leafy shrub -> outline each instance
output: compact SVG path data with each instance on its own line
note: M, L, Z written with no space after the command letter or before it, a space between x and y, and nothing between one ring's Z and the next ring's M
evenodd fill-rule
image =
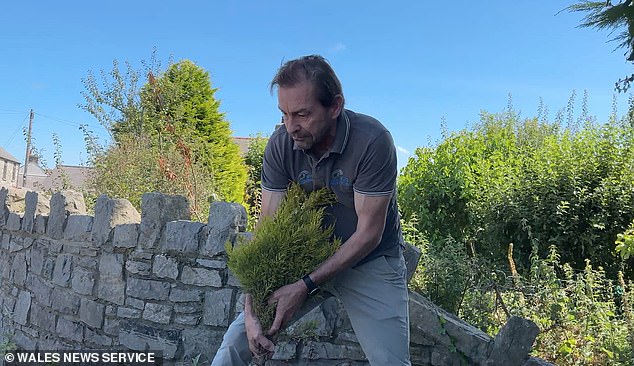
M628 229L624 232L617 235L617 239L615 243L616 245L616 251L621 255L623 259L629 259L630 256L634 256L634 220L630 225Z
M512 111L499 114L482 113L480 122L470 130L459 131L447 136L436 147L419 147L399 176L399 203L405 222L415 216L417 229L432 242L450 237L458 242L469 243L480 256L504 265L508 244L513 242L518 253L518 271L527 270L532 249L536 243L540 255L547 256L549 246L556 245L563 260L578 269L584 268L586 258L605 268L611 278L615 278L621 264L612 244L634 218L634 130L627 121L596 124L588 117L580 124L562 128L558 122L552 123L534 118L522 120ZM634 261L631 257L624 269L626 276L634 276Z
M248 147L248 150L244 158L247 169L247 178L244 202L247 208L249 221L248 222L248 228L251 232L255 228L255 224L259 218L261 203L261 178L263 158L264 152L268 139L257 135L251 142Z
M533 320L541 330L533 349L533 354L558 365L634 365L634 345L632 341L632 316L634 309L629 301L634 291L623 288L620 295L616 296L614 291L617 287L613 281L608 279L603 268L593 268L588 260L584 270L576 273L569 264L561 264L556 248L551 246L549 256L543 259L536 255L536 247L531 259L531 266L527 276L518 275L498 283L493 287L470 287L466 293L460 316L493 336L512 314Z
M340 239L330 240L335 226L322 227L325 207L335 201L332 193L325 188L306 194L298 184L292 182L285 197L275 215L263 217L256 229L252 241L233 248L227 243L228 266L239 280L244 291L252 296L254 310L259 319L263 329L268 329L273 321L275 308L267 303L268 297L277 289L295 281L312 271L327 258L334 254L340 244Z

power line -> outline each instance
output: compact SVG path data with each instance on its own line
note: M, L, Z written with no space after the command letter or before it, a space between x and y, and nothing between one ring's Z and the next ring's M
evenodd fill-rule
M78 123L78 122L60 118L42 114L37 112L34 114L54 121L60 122L69 126L80 128L82 124L83 125L86 125L92 127L94 127L86 123ZM106 131L108 130L100 124L98 126L102 128Z
M27 118L29 118L30 111L24 118L22 122L16 129L9 137L5 145L6 146L10 145L17 134L19 130L25 127L25 123L27 119Z

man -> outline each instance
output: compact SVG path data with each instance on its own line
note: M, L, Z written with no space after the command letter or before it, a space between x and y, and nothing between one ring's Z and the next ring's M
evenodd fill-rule
M278 71L271 83L271 89L277 88L279 108L282 113L284 126L273 133L265 149L262 177L262 199L261 216L274 215L291 181L297 182L309 192L326 186L336 194L337 202L329 212L335 220L334 234L342 239L343 244L337 252L306 276L276 290L268 300L276 305L276 316L270 329L262 329L252 309L250 295L246 296L244 310L229 327L212 365L247 365L253 355L259 357L270 356L274 350L273 337L290 322L303 306L307 306L307 299L321 287L341 300L350 319L356 335L371 365L409 365L409 320L405 262L402 253L403 242L396 202L395 188L397 172L396 152L390 133L376 119L344 109L344 98L340 82L327 61L320 56L312 55L287 62Z

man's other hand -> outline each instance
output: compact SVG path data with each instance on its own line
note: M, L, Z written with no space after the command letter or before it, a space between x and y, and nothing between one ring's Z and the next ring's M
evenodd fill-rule
M269 299L269 304L276 304L276 309L275 318L270 328L267 333L270 336L274 336L291 320L293 316L301 306L308 296L307 287L301 279L291 284L281 287L272 294Z
M260 323L256 316L253 314L247 315L245 312L245 326L250 350L254 356L269 358L273 353L275 349L274 343L264 334Z

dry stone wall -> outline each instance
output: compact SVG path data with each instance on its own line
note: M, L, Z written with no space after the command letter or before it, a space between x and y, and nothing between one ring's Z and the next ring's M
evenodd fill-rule
M97 199L94 217L81 212L68 193L55 193L50 199L49 215L39 213L38 192L26 193L24 213L13 212L6 206L8 190L0 188L0 335L9 336L19 348L27 350L87 350L91 349L162 350L166 364L192 364L195 358L199 364L208 364L215 353L230 322L241 310L243 302L238 282L227 269L224 247L226 242L236 243L239 237L246 236L246 210L238 204L219 202L211 204L208 224L190 221L189 207L185 198L154 193L143 194L141 215L125 200L117 200L102 196ZM514 364L546 364L527 356L537 331L535 325L522 319L512 319L495 340L436 307L422 296L411 294L410 304L412 361L414 365L502 365L513 359ZM331 297L287 329L278 342L275 357L267 365L368 365L340 303Z

